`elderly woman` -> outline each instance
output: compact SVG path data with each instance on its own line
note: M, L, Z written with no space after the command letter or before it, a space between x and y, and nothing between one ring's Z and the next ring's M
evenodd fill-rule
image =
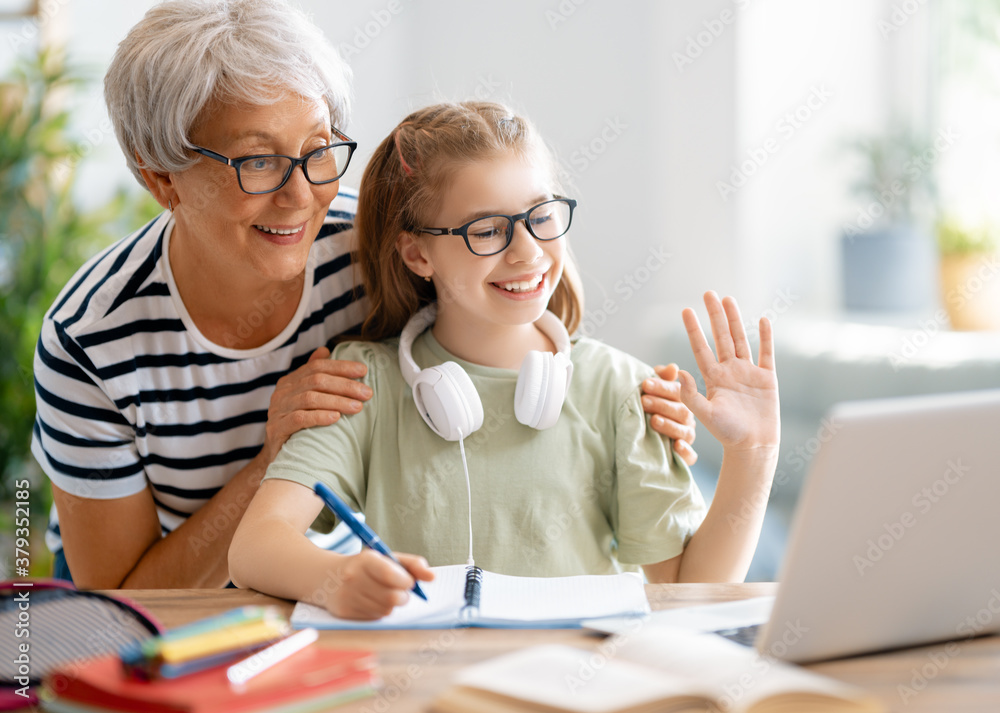
M153 7L120 44L104 82L108 108L129 167L165 210L157 219L92 258L71 280L45 317L35 357L37 414L32 449L52 485L54 504L47 542L56 554L56 574L84 588L220 587L228 582L227 553L233 532L274 456L291 433L359 411L372 393L356 379L364 374L363 365L327 359L331 340L357 326L366 310L350 262L355 195L337 191L356 145L341 131L348 119L349 71L318 29L301 13L280 0L172 0ZM655 429L676 439L681 456L693 463L693 417L677 400L677 383L656 379L644 384ZM660 373L673 380L673 368Z

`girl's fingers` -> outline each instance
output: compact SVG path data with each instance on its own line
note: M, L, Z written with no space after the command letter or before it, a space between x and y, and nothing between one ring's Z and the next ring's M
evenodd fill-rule
M722 302L723 307L728 321L728 330L734 345L735 353L736 357L753 361L753 357L752 352L743 323L740 311L737 303L734 298L727 296Z
M736 351L726 312L717 294L713 290L705 293L704 300L709 316L712 333L715 342L717 359L720 363L736 356Z
M685 308L682 313L682 317L697 365L702 374L706 374L712 366L716 363L715 356L708 344L697 316L691 308ZM681 393L683 399L683 387Z
M711 405L707 398L698 392L696 381L692 375L684 370L679 371L679 378L681 385L681 397L685 405L693 412L694 416L704 423L710 420L708 417L711 409Z
M770 321L766 317L762 317L759 322L759 333L760 337L759 356L759 366L766 369L773 371L775 370L773 339L773 333Z

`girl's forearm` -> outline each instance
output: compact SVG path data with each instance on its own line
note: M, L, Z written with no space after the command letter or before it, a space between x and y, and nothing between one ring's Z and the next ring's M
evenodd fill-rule
M339 572L345 556L321 549L288 523L276 518L255 521L252 527L241 527L234 536L229 555L229 570L232 581L239 587L250 588L272 596L313 603L323 607L337 590L340 583Z
M681 558L678 574L678 582L727 582L744 580L755 551L777 462L777 446L732 453L727 451L724 455L718 483L712 503L704 521L687 545Z

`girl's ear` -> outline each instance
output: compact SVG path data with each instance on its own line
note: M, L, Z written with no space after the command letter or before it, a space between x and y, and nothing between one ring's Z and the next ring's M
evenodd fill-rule
M433 266L426 252L424 244L413 233L404 231L399 234L396 241L396 249L404 263L416 275L426 278L432 276L434 271Z

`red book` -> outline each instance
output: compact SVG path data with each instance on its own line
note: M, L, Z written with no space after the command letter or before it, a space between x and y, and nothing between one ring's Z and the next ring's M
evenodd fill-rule
M114 654L75 664L68 664L46 678L45 686L57 703L65 703L67 709L74 707L140 713L241 713L276 708L290 711L314 709L318 705L332 706L372 694L377 681L375 656L371 651L335 650L313 645L255 676L242 686L232 686L226 676L227 666L222 666L177 678L141 681L130 678L123 670L120 659Z

